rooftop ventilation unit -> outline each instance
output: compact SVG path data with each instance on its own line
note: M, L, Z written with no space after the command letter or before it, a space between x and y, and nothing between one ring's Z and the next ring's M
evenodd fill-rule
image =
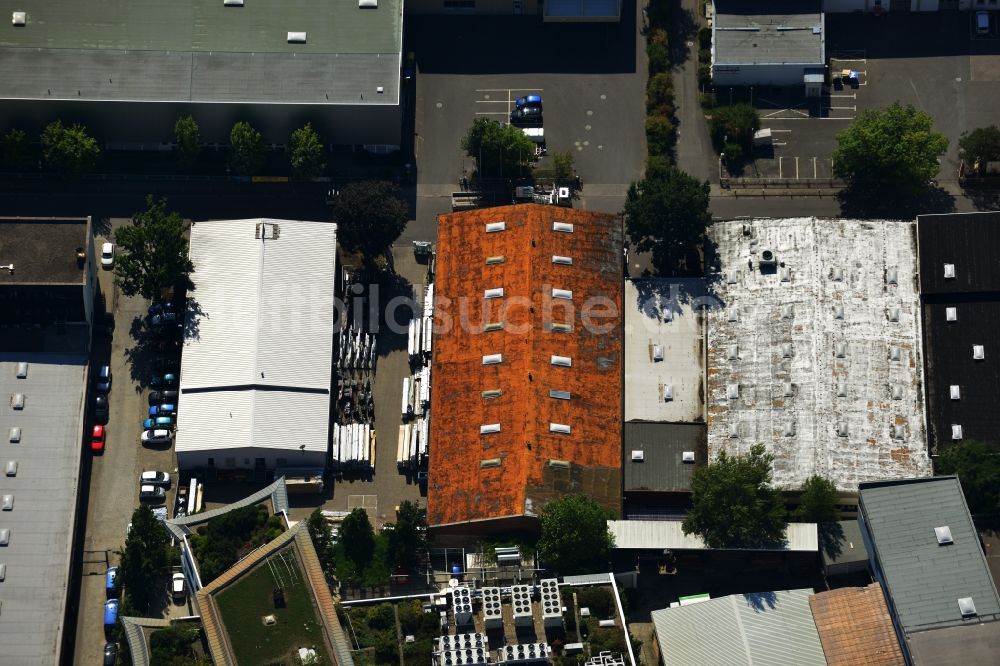
M902 385L898 384L894 384L890 386L890 395L893 400L901 400L903 397L903 389Z
M22 410L24 407L25 398L24 394L20 393L16 393L11 396L11 407L15 410Z
M562 356L556 355L552 355L550 359L551 365L565 367L572 367L572 361L571 357Z
M894 307L888 309L887 313L887 317L890 322L899 322L900 312L900 308Z
M845 343L837 343L835 346L835 357L841 359L846 358L847 352L847 347Z
M487 434L499 433L501 430L501 423L493 423L491 424L485 424L480 426L480 435Z
M550 422L549 427L549 433L566 434L571 434L571 429L570 425L566 424L562 424Z
M905 426L901 425L893 425L892 438L898 440L905 440Z
M785 397L792 397L794 394L794 387L792 382L784 382L782 386L782 395Z
M542 579L540 582L540 603L542 612L543 624L546 630L561 628L563 624L563 615L560 591L559 591L557 579Z
M306 32L287 32L287 43L306 43Z
M505 225L505 221L498 221L485 224L485 229L486 233L493 233L497 232L504 231L506 227Z
M843 268L837 267L832 269L831 273L831 277L833 281L838 282L843 282L844 276Z
M892 285L898 285L898 270L894 267L887 268L886 279L887 284Z
M480 468L493 468L501 466L502 461L501 458L493 458L489 459L484 459L480 461Z
M550 326L550 330L554 332L569 332L572 330L572 326L570 324L562 323L552 323Z
M377 9L378 5L378 0L359 0L358 7L364 9Z
M504 295L504 290L501 286L500 288L496 288L486 289L484 293L484 299L493 299L502 298Z
M13 11L12 14L12 24L17 27L22 27L26 25L26 12L22 11Z
M572 223L568 223L559 221L553 221L553 231L567 233L573 233L574 228Z
M502 389L489 389L491 390L482 391L481 394L482 398L486 399L490 399L497 398L502 396Z
M984 360L985 356L985 351L983 345L973 345L973 356L974 360Z
M739 397L739 384L727 384L727 398L730 400L737 400Z
M791 278L791 273L790 268L786 267L782 267L779 272L780 282L790 282Z
M0 500L0 508L4 511L12 511L14 504L14 495L10 494L4 494Z
M843 305L835 305L833 308L833 313L834 319L839 320L843 320L845 317L845 310Z
M939 545L951 544L954 542L952 534L949 526L934 527L935 536Z
M6 476L11 477L15 477L17 474L18 466L18 462L15 460L11 460L6 462L5 471Z
M951 429L951 434L952 440L961 440L963 436L962 430L962 426L959 424L952 424Z
M965 597L963 598L959 598L957 601L962 618L977 616L976 608L972 597Z
M551 398L563 400L571 400L571 394L569 391L561 390L550 390L549 395Z
M957 307L946 307L946 321L951 322L957 321Z
M472 598L471 591L468 587L460 586L451 589L452 604L452 608L457 625L467 625L471 623L472 619Z
M667 384L663 386L663 398L665 402L669 402L674 399L674 395L673 388L672 384Z
M793 437L795 434L795 421L787 421L785 424L783 433L785 437Z
M794 315L794 309L792 305L788 304L782 306L781 311L781 318L787 320L793 319Z
M0 546L8 546L10 541L10 529L6 528L2 528L4 529L0 529Z
M735 269L728 272L726 280L728 284L737 284L739 280L739 271Z
M558 299L568 300L572 300L572 291L570 290L552 288L552 297Z
M644 451L640 450L631 450L631 462L644 462Z
M12 426L9 430L9 441L12 443L19 443L21 438L21 428L18 426Z
M727 346L726 356L728 360L738 360L738 344L732 344Z
M761 267L774 268L777 264L776 258L773 251L769 249L765 249L761 251L759 263Z
M663 314L663 320L668 323L673 321L674 317L674 313L671 307L669 305L664 308Z
M695 451L682 451L682 463L695 463Z
M244 6L244 0L224 0L224 6L229 7L240 7Z
M664 357L664 351L662 345L654 345L652 351L652 360L655 362L659 362L663 361Z
M961 391L959 385L950 385L949 392L951 400L961 400Z
M27 378L28 370L28 363L22 361L17 364L16 371L16 377L19 379L23 379Z
M835 389L836 393L836 397L842 398L847 397L847 386L846 382L837 382Z
M848 427L847 423L842 421L837 423L836 428L836 432L837 436L842 437L847 437L849 433L848 432Z
M739 423L731 423L729 426L729 437L733 439L739 438L740 434Z
M485 261L486 265L499 265L505 263L505 256L503 255L488 256Z
M547 463L549 467L561 469L569 469L571 463L567 460L551 459Z
M503 625L501 588L497 587L485 587L481 589L482 597L483 616L486 630L500 629Z
M482 358L482 365L491 365L498 364L502 363L502 354L492 354L488 355L484 355Z
M560 265L572 265L573 261L572 257L557 255L552 255L552 263Z
M902 354L901 349L897 346L890 346L889 357L890 361L898 362L901 360Z
M511 601L513 609L513 617L515 625L521 627L529 627L533 625L533 618L531 600L531 586L527 585L513 585L511 588Z
M955 264L945 263L944 266L944 277L947 279L951 279L955 278Z
M792 347L791 343L783 343L782 346L782 357L786 359L792 358Z
M484 332L494 332L503 330L504 326L502 322L489 322L484 325Z
M5 580L6 570L6 564L4 563L0 563L0 582L4 581Z
M737 307L730 307L727 311L727 322L737 322L739 318L739 313Z

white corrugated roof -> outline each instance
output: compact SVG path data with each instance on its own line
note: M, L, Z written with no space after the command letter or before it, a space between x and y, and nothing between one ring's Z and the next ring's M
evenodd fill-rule
M703 550L707 549L702 539L695 535L685 535L682 529L682 522L671 520L608 520L608 526L614 538L615 548L622 549L640 549ZM818 550L817 524L813 523L789 523L786 530L786 543L775 547L769 550L803 551L814 552Z
M191 229L195 310L188 313L180 386L177 451L187 451L248 446L318 450L326 449L333 336L336 230L333 223L262 219L196 222ZM261 239L261 225L267 226L266 239Z

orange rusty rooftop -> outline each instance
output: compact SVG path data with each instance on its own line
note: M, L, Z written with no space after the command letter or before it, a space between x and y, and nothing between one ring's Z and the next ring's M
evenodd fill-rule
M489 529L497 519L519 519L526 528L547 502L567 494L585 493L616 513L621 509L622 341L623 240L621 223L615 216L544 205L527 204L439 215L435 297L435 334L433 350L432 433L428 487L428 522L432 525Z

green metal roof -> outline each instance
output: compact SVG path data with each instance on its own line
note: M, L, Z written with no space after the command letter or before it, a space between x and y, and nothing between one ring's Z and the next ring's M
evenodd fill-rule
M222 0L46 0L42 2L26 2L22 0L0 0L1 15L9 16L15 11L27 11L27 26L15 28L9 20L0 21L0 47L74 48L79 49L115 49L194 52L319 53L363 54L400 52L402 37L402 6L400 0L380 0L377 9L360 9L356 0L246 0L243 7L226 7ZM287 44L287 32L307 32L307 43Z

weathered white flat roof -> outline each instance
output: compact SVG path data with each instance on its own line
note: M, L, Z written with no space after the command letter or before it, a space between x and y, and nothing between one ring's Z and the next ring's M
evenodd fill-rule
M783 489L796 489L813 473L831 479L842 492L856 492L858 482L927 476L932 473L926 445L914 223L797 218L728 221L713 225L708 232L717 247L720 270L709 282L719 304L708 313L708 445L710 458L722 451L741 454L760 441L774 454L774 482ZM773 251L777 265L764 273L760 269L763 251Z
M624 350L624 421L699 422L704 421L704 341L703 320L697 309L702 304L705 293L705 281L701 279L626 279L623 300L625 341ZM662 352L662 360L656 360L656 351ZM673 393L671 399L667 399L667 392Z
M615 548L626 549L659 550L665 549L678 550L707 550L704 540L695 534L685 535L682 529L682 522L670 520L608 520L608 527L614 537ZM817 523L789 523L786 529L786 541L767 550L803 551L814 552L818 550Z

